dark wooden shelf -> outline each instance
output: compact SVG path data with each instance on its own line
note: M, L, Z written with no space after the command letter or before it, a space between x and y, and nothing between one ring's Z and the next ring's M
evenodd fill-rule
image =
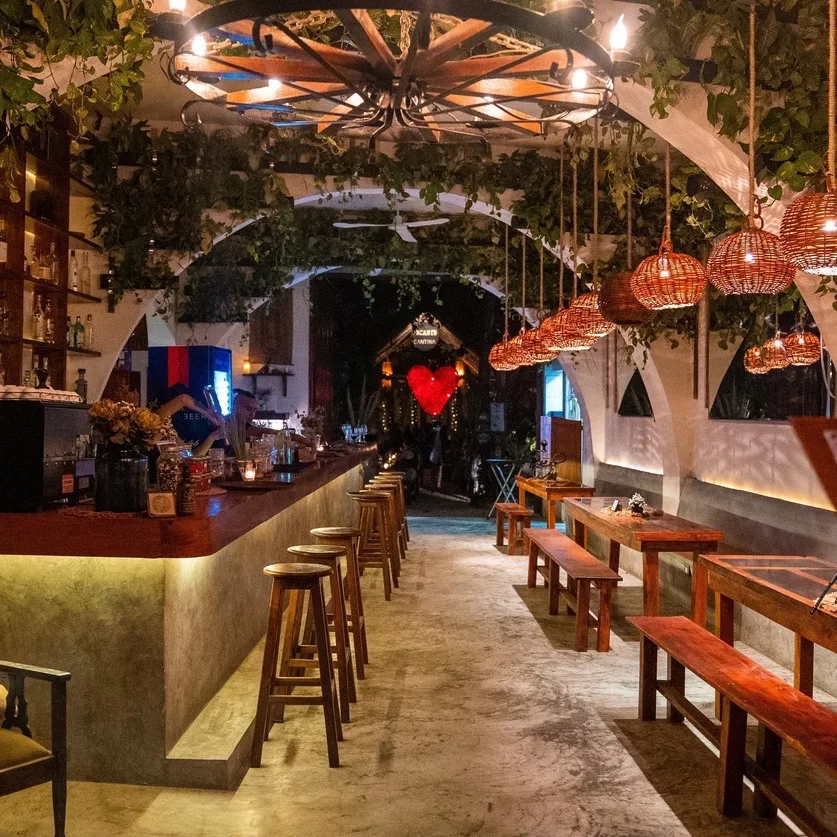
M70 231L68 235L71 243L70 249L85 249L94 251L100 253L104 252L102 246L87 238L81 233ZM76 246L72 246L74 242Z
M68 346L66 350L68 354L73 354L84 355L94 357L102 357L101 352L92 349L80 348Z
M77 291L67 290L68 304L89 304L100 303L104 300L100 298L92 295L86 294Z
M67 293L66 289L47 280L37 279L31 276L23 275L22 278L25 283L32 285L44 292L49 292L63 295Z
M57 224L51 220L42 218L32 214L28 209L25 213L26 219L46 228L58 235L66 235L65 231Z
M67 296L69 304L99 304L104 301L102 298L92 295L76 291L69 290L46 280L37 279L27 275L0 271L0 280L22 281L27 284L33 286L41 292Z
M79 177L71 174L70 177L70 195L74 197L91 196L94 194L94 187Z
M45 351L63 352L65 348L63 344L51 343L43 341L35 340L31 338L22 338L22 343Z

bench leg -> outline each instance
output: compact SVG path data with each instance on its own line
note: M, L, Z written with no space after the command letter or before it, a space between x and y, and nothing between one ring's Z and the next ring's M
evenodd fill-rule
M617 541L611 540L609 543L609 561L608 559L609 568L614 572L618 573L619 569L621 544Z
M576 599L578 598L578 585L575 579L571 578L568 574L567 581L567 590L570 596ZM566 606L566 611L567 615L574 615L576 612L569 603L569 597Z
M747 713L722 694L721 702L720 764L716 797L716 806L718 811L725 816L737 816L741 814L742 806L747 717Z
M530 538L529 543L529 557L528 562L527 585L530 588L535 588L537 585L537 564L539 553L539 548Z
M756 763L772 778L778 781L780 777L782 748L782 739L769 729L759 723L757 739ZM776 806L770 801L756 783L754 793L754 810L757 815L770 818L775 817L777 812Z
M508 520L508 546L507 555L513 555L518 554L518 518L512 515L509 515Z
M496 547L503 547L504 537L504 532L503 513L498 508L496 511Z
M612 584L604 582L599 585L600 593L600 599L598 617L597 640L597 651L602 652L608 652L610 648L611 616Z
M640 648L639 719L645 721L652 721L656 719L656 693L658 648L647 636L642 636Z
M590 580L579 580L577 583L577 604L576 627L576 650L580 652L584 652L588 651L589 635L590 599Z
M680 695L684 695L685 691L685 667L677 660L670 656L668 658L668 679L670 684ZM672 723L683 723L684 717L671 703L667 703L667 719Z
M794 685L795 688L810 697L813 695L814 645L812 641L795 633Z
M552 616L558 615L560 608L560 593L561 589L560 580L560 569L556 562L548 559L544 559L548 561L548 573L549 601L548 614Z

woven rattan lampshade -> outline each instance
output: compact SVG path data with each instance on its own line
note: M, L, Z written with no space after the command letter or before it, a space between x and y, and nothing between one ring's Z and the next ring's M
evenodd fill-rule
M800 366L812 365L820 360L820 341L816 334L799 328L787 335L783 341L789 365Z
M590 292L579 296L572 302L570 309L579 312L574 315L577 327L582 333L593 337L603 337L611 333L617 326L602 315L600 307L600 293Z
M631 282L632 272L628 271L610 275L603 283L599 295L599 308L604 318L617 325L629 326L645 324L654 316L654 311L644 306L638 301L631 288Z
M507 342L498 342L491 347L488 358L489 364L495 369L499 371L509 371L510 367L506 363L506 354Z
M747 372L751 374L755 374L759 375L768 373L771 369L764 360L761 346L753 346L745 352L744 359L744 367Z
M554 315L546 319L540 327L544 334L544 341L547 348L553 352L566 351L583 351L591 348L600 338L581 334L576 330L572 309L561 309Z
M523 335L522 340L523 347L529 357L534 364L551 361L557 353L548 349L544 341L544 335L539 326L530 329Z
M709 281L726 295L747 294L775 294L786 290L792 282L795 274L795 267L783 257L778 236L764 230L748 227L723 239L714 247L707 262L706 273Z
M631 289L637 300L646 307L653 310L662 310L692 306L698 304L706 286L706 273L703 265L696 259L688 255L672 251L670 242L665 241L657 254L646 258L638 265L631 278Z
M761 346L761 352L764 363L771 369L781 369L786 368L789 364L789 360L781 336L778 332L775 337L768 340Z
M837 275L837 194L829 191L824 193L808 193L798 196L787 208L781 222L780 232L781 252L795 268L816 275Z
M522 335L519 334L508 341L507 346L506 361L514 368L518 368L521 366L530 365L522 344Z

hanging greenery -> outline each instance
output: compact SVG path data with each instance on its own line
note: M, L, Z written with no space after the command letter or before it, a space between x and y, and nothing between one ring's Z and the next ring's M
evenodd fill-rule
M141 0L4 0L0 14L0 110L4 116L0 142L0 173L13 201L21 199L15 187L19 170L16 140L26 139L49 120L52 107L61 107L69 113L75 136L83 135L92 109L115 111L140 97L141 63L152 55L153 41L147 32L148 4Z

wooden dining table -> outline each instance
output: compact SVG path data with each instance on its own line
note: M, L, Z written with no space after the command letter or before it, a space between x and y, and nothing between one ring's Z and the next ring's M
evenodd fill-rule
M714 555L700 554L695 564L693 583L693 619L705 628L709 589L713 590L716 597L715 633L730 645L734 645L734 608L736 602L791 630L795 637L794 686L811 697L813 691L814 646L819 645L837 653L837 614L822 610L810 613L812 606L837 570L837 561L804 556L750 555Z
M659 615L660 597L659 568L659 552L672 552L690 555L696 560L699 553L716 551L723 538L723 532L663 512L644 517L611 512L612 504L618 500L624 510L628 508L628 498L595 497L591 498L569 498L564 501L564 514L573 520L573 537L577 543L586 546L588 528L609 540L608 563L611 568L618 573L621 544L642 553L643 569L643 614L648 615ZM694 586L692 592L692 609L699 617L702 609L705 623L705 597L702 605L695 600Z
M538 497L544 501L547 528L554 529L558 518L557 511L558 504L571 497L591 497L595 491L593 487L565 480L546 480L518 475L515 479L518 490L519 504L525 507L528 494Z

